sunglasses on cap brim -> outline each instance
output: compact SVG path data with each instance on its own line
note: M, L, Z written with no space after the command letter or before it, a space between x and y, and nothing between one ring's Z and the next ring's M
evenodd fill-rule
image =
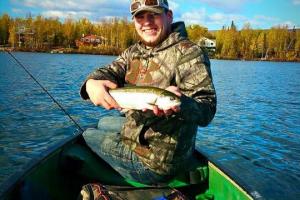
M153 7L157 6L165 8L168 8L165 5L161 4L159 0L145 0L143 1L138 1L131 4L130 11L132 14L136 12L136 11L142 7L149 6L153 6Z

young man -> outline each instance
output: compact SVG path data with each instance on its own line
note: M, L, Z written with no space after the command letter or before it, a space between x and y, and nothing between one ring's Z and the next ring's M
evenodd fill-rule
M161 110L156 107L152 110L142 111L129 110L126 114L126 118L110 117L101 119L99 129L89 129L83 134L88 145L102 158L124 177L149 184L167 181L178 173L189 169L190 163L195 146L196 135L198 126L206 126L213 118L216 111L216 97L210 69L210 62L206 54L204 54L201 48L188 40L185 27L183 22L173 23L173 13L169 8L167 0L131 0L131 12L136 30L141 40L127 49L111 64L103 68L99 68L89 75L81 89L81 95L83 99L89 99L97 106L101 106L107 109L119 109L118 105L113 98L109 95L108 90L113 88L122 87L126 84L141 86L153 86L168 90L181 97L181 106L172 108L168 110Z

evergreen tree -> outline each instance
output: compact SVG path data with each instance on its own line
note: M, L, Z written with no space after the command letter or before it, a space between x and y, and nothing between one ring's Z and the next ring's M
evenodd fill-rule
M233 19L231 23L230 30L238 31L237 30L236 24L235 26Z

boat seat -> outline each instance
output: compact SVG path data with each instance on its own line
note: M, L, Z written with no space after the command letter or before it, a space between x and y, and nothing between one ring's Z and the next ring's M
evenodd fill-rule
M147 185L131 180L125 179L117 172L103 160L97 155L93 152L87 146L78 144L74 144L67 148L62 152L61 159L61 163L64 169L70 173L78 175L84 177L87 181L94 182L101 182L102 184L113 185L119 185L139 187L147 187ZM196 168L188 173L180 174L173 179L166 183L169 187L176 188L181 187L188 186L192 184L197 184L202 183L207 181L208 175L208 171L207 162L199 161Z

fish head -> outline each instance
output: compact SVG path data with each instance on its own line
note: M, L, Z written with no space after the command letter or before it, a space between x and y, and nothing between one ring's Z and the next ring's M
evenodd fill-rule
M167 110L175 106L180 106L181 102L179 97L172 93L167 93L169 94L164 94L159 96L156 101L156 103L155 103L158 107L159 108L163 110Z

